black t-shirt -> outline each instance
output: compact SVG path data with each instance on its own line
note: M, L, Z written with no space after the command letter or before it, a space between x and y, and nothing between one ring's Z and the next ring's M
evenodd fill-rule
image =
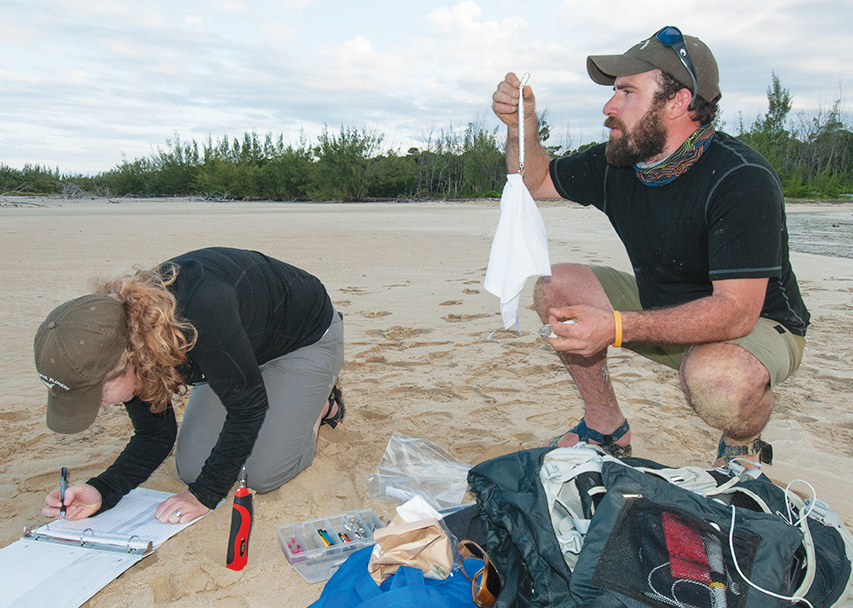
M805 335L809 320L790 262L783 196L779 179L772 167L760 154L731 136L718 132L707 149L687 172L664 186L648 186L639 181L633 168L613 167L605 161L605 144L551 162L550 173L558 194L582 205L593 205L605 213L625 246L636 277L643 309L671 307L711 295L714 280L769 277L761 316L777 321L796 335Z
M228 411L224 429L197 479L188 488L206 507L213 508L227 493L252 450L269 405L259 366L319 340L331 324L333 307L325 289L317 278L302 270L257 252L224 248L210 248L187 253L166 262L176 264L180 269L177 279L169 288L176 297L179 315L191 322L197 331L197 343L189 353L190 365L186 371L188 383L207 381ZM172 408L161 414L152 414L149 405L136 398L125 405L134 427L134 436L114 464L98 477L89 481L102 495L103 509L111 508L122 496L145 480L167 457L175 441L177 429Z

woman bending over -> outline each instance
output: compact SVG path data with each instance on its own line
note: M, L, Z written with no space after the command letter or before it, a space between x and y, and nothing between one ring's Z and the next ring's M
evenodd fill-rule
M123 402L135 430L132 438L113 464L100 475L69 488L65 494L66 519L78 520L113 507L125 494L146 480L171 452L177 438L175 458L179 476L189 487L159 505L155 515L161 522L186 523L214 508L227 494L245 463L249 486L259 493L275 490L312 463L320 423L335 427L345 412L336 381L343 363L343 322L320 281L306 272L257 252L225 248L209 248L183 254L151 270L145 270L102 284L94 294L72 300L56 308L40 326L34 340L35 363L42 382L48 387L47 426L57 433L78 433L90 427L101 406ZM171 398L189 384L192 388L179 433ZM61 503L58 490L46 496L45 516L59 517Z

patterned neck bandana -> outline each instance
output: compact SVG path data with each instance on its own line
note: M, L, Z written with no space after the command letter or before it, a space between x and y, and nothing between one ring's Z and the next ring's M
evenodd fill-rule
M701 127L687 138L679 148L668 157L659 163L649 166L638 164L634 166L637 177L644 185L655 186L662 186L668 184L687 171L699 158L711 142L715 131L713 124L709 124Z

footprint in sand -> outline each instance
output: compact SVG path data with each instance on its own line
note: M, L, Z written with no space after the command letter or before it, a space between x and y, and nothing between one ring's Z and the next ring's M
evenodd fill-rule
M20 422L30 417L29 412L21 411L15 411L11 412L0 412L0 420L15 423Z
M388 391L389 395L404 395L408 398L415 399L424 399L436 403L447 403L461 400L461 396L450 387L424 388L409 385L397 387Z
M401 340L432 332L432 329L425 329L407 328L400 326L393 326L386 331L386 338L390 340Z
M442 317L446 322L462 322L469 321L492 316L492 315L484 313L472 315L468 314L462 315L452 314Z

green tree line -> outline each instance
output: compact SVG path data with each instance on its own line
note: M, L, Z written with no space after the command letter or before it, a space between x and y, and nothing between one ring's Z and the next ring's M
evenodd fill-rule
M404 155L392 149L383 148L384 135L371 130L342 127L337 133L325 128L314 143L309 143L303 134L297 143L285 143L281 135L245 133L242 139L209 138L201 143L183 140L177 135L148 157L124 161L112 169L93 177L60 174L59 170L27 165L19 171L0 164L0 194L74 194L82 192L114 196L157 196L190 195L221 199L309 201L360 201L378 198L438 199L498 196L506 177L503 136L475 121L462 131L451 129L429 136L423 148L412 148Z
M148 157L122 161L117 167L94 176L66 175L47 167L27 165L19 171L0 163L0 194L56 194L74 196L83 193L105 196L160 196L189 195L220 199L314 201L358 201L389 198L432 199L498 197L506 178L503 131L497 127L489 131L482 119L474 119L463 131L452 128L428 135L421 147L412 147L404 154L384 146L384 135L372 130L342 126L338 132L325 128L314 143L302 134L297 143L285 143L282 135L247 133L242 137L184 141L177 135ZM787 198L834 198L853 193L853 134L845 124L840 101L808 118L801 114L796 122L789 120L791 97L774 72L767 93L769 110L747 126L740 120L735 135L762 153L779 172ZM545 110L540 117L539 132L544 143L551 131ZM547 147L555 155L571 152L559 146Z
M757 118L750 127L746 128L741 120L737 130L739 138L763 154L779 173L786 197L803 198L835 198L853 193L853 134L845 122L840 99L836 100L829 109L821 109L810 117L801 112L794 121L787 121L792 105L790 92L782 86L779 77L773 72L771 85L767 88L768 112Z

